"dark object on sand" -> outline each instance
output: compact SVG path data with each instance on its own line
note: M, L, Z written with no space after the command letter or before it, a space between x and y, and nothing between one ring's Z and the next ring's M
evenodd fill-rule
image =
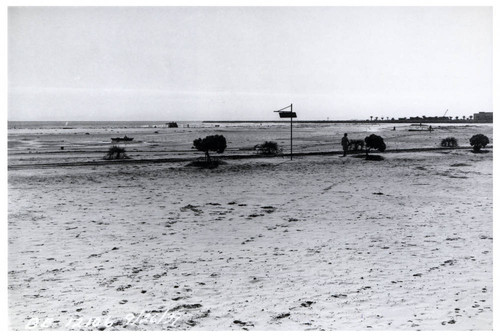
M178 128L178 124L175 122L169 122L168 124L168 128Z
M456 138L452 137L447 137L441 141L441 147L456 147L458 146L458 142L457 142Z
M227 143L225 137L221 135L211 135L202 139L200 138L193 141L193 145L196 149L205 153L205 161L209 163L211 162L211 157L210 159L209 150L220 154L223 153L227 146Z
M366 156L367 160L369 157L369 153L370 149L376 149L381 152L385 152L386 146L382 137L374 134L371 134L371 135L365 138L366 150Z
M267 141L263 143L255 146L254 145L254 150L256 150L259 154L268 155L275 155L279 153L280 153L280 149L277 143L272 141Z
M341 140L341 144L343 149L343 157L345 157L349 148L349 144L350 142L348 138L348 134L346 132Z
M371 161L380 161L384 160L384 157L380 155L370 155L366 157L366 160Z
M470 145L473 146L473 151L477 153L478 153L482 150L480 149L486 147L487 144L489 144L489 138L486 136L482 134L476 134L470 138Z
M125 148L121 147L115 145L115 146L110 147L108 150L108 152L104 157L105 160L110 160L125 159L129 159L125 152L126 152Z
M112 142L116 142L131 141L135 138L130 138L125 135L124 137L120 138L121 137L111 138Z
M429 126L419 123L421 124L412 124L410 125L410 129L407 130L410 131L429 131Z

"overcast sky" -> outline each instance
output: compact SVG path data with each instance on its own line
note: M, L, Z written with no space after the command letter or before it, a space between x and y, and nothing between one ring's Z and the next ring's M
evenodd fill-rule
M9 12L8 35L9 87L8 120L244 120L279 119L272 111L293 103L300 119L365 119L370 117L440 116L449 108L449 116L468 116L479 111L492 111L492 10L487 7L251 7L10 7Z

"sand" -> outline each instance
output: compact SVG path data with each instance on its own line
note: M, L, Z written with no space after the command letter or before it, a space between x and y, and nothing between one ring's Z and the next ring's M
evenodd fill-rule
M11 329L88 330L395 330L492 330L492 166L493 152L478 154L463 149L432 152L386 153L383 161L375 162L349 156L344 158L337 155L298 157L291 161L281 158L237 160L210 171L187 166L182 163L13 169L9 170L9 316ZM15 152L9 152L9 164L14 163ZM437 133L434 143L444 135ZM398 146L408 142L405 136Z

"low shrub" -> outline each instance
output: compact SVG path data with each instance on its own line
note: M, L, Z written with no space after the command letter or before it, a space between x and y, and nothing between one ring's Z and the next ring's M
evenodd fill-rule
M366 152L366 156L367 160L369 157L369 153L370 149L375 149L381 152L384 152L386 148L386 145L382 137L374 134L371 134L371 135L365 138Z
M486 147L486 146L489 142L489 138L483 134L476 134L470 138L470 145L473 146L473 151L476 152L480 152L482 147L483 148Z
M259 145L254 146L254 148L259 154L268 155L275 155L279 153L280 149L277 143L272 141L267 141Z
M108 160L126 159L130 159L129 158L126 154L126 149L122 147L114 145L108 149L108 152L103 159Z
M452 137L446 137L448 138L442 139L441 143L441 147L456 147L458 146L458 142L457 142L456 138Z
M220 154L223 153L227 146L227 143L225 137L221 135L211 135L202 139L200 138L193 141L193 145L197 150L205 153L205 162L211 162L211 158L208 152L212 151Z

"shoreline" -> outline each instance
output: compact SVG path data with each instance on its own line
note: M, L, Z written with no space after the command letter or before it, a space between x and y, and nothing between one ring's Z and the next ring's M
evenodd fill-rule
M320 124L324 123L329 124L398 124L413 124L417 123L434 124L493 124L493 122L489 122L469 120L446 120L418 119L407 119L403 120L379 120L375 121L365 120L294 120L293 123L314 124ZM244 124L246 123L250 124L259 123L287 123L291 122L288 119L284 120L253 120L246 121L238 120L206 121L202 121L202 123L210 123L231 124L240 123Z

